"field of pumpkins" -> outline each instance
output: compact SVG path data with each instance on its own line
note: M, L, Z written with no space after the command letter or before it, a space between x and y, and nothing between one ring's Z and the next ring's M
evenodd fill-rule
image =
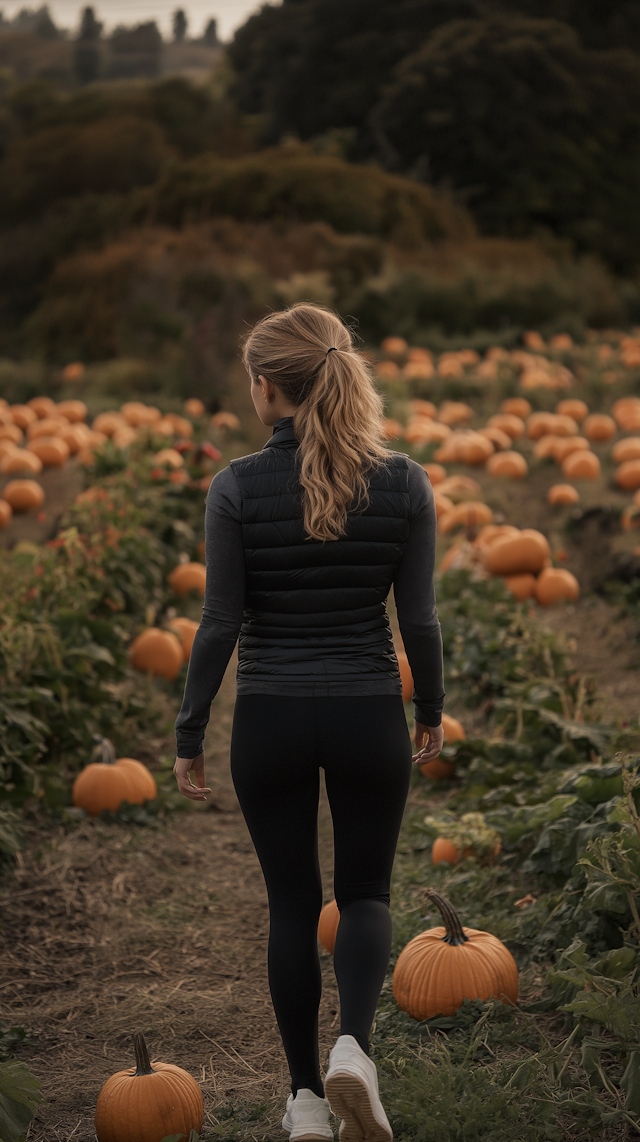
M374 1023L373 1053L395 1138L404 1141L626 1139L640 1134L640 728L637 717L613 712L599 691L608 679L583 674L566 641L546 625L548 615L571 615L599 591L638 621L640 601L640 332L590 331L584 343L528 332L519 347L432 351L391 336L369 356L386 405L385 438L425 467L433 487L438 523L436 587L443 637L447 694L443 755L414 774L393 876L393 961ZM211 415L199 400L163 408L132 398L117 408L93 408L90 393L73 396L73 365L60 400L39 394L19 405L0 400L0 833L3 979L22 982L0 991L0 1139L96 1139L103 1142L184 1142L217 1137L264 1142L279 1137L286 1073L266 983L267 898L228 775L233 678L231 669L215 702L207 746L212 803L194 808L174 794L172 730L204 595L203 501L214 473L248 448L243 425L231 408ZM324 989L320 1029L323 1064L335 1038L338 1009L332 959L339 919L331 887L332 822L323 796L318 827L325 900L318 931ZM413 680L390 609L409 724ZM9 1080L16 1109L11 1121L1 1098ZM167 1089L173 1091L175 1115L162 1110Z

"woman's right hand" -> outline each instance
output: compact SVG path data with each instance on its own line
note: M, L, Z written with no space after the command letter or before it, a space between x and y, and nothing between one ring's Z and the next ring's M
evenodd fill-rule
M423 764L433 760L439 756L444 744L444 734L442 725L434 727L429 727L416 722L414 738L416 748L418 752L414 754L412 760L417 764Z
M173 771L176 778L180 793L194 801L206 801L206 794L212 792L205 784L205 758L203 752L191 759L177 757ZM196 781L195 786L189 776L193 770Z

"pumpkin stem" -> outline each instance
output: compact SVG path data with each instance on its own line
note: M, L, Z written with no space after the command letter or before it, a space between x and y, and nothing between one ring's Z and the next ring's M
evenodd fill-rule
M446 931L443 941L455 947L468 941L469 937L464 933L460 920L449 902L432 888L425 888L422 895L435 904L441 915Z
M155 1073L150 1063L148 1052L144 1037L141 1032L135 1032L133 1038L136 1063L136 1069L134 1077L151 1074Z
M115 764L116 760L116 752L112 742L107 738L94 735L94 739L97 743L91 754L90 761L108 765Z

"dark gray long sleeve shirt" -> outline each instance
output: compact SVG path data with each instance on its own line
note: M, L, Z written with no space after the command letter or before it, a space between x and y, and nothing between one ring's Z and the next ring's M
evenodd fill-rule
M182 706L176 722L177 756L194 758L202 749L212 701L217 692L241 630L245 601L245 563L241 521L242 503L240 487L230 466L216 475L208 492L205 517L206 588L202 617L193 645ZM442 643L433 583L436 530L436 516L432 488L424 469L409 459L410 522L408 539L394 578L394 593L400 629L414 681L415 720L432 727L440 724L444 698ZM291 684L275 679L238 679L237 693L293 694ZM371 695L371 681L355 679L326 683L326 696ZM401 694L401 682L391 672L387 679L377 679L375 693Z

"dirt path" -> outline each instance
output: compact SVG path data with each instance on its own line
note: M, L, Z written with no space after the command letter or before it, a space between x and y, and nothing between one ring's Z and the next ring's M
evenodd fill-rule
M266 973L267 901L260 869L230 781L228 756L233 698L233 668L229 669L215 708L207 746L214 809L173 814L156 829L134 828L91 821L43 840L41 831L30 830L18 872L19 887L3 894L0 957L0 1020L26 1027L31 1037L19 1052L42 1083L47 1103L39 1112L28 1136L30 1142L94 1140L93 1111L100 1088L109 1075L132 1064L131 1032L143 1029L152 1057L184 1066L201 1082L209 1137L222 1117L233 1135L229 1104L260 1104L260 1120L238 1137L260 1140L283 1138L280 1121L288 1086L288 1073L269 998ZM331 957L324 955L321 1042L324 1061L335 1037L337 999ZM320 849L327 900L331 898L332 840L329 808L323 799L320 815Z

